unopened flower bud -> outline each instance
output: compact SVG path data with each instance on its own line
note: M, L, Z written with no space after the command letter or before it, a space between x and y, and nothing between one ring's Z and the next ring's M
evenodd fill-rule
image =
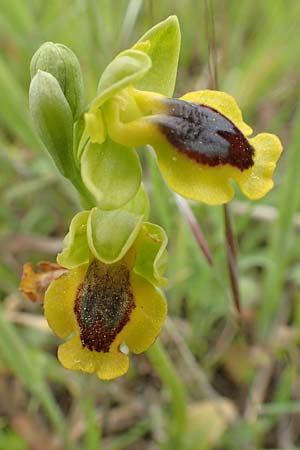
M67 178L72 179L76 171L73 153L73 121L71 109L64 95L56 78L50 73L39 70L34 77L31 82L29 93L29 104L31 113L35 127L42 141L45 145L61 173Z
M32 79L36 74L39 69L54 76L58 82L70 106L75 121L77 119L82 109L83 95L83 84L81 70L79 62L76 56L67 46L50 42L46 42L39 48L33 56L30 67L31 77Z

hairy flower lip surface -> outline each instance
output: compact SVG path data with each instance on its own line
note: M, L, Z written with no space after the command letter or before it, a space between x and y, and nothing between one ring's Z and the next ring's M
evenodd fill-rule
M171 145L175 147L179 152L182 152L192 159L199 163L213 167L228 164L233 166L242 171L250 168L254 163L253 158L254 154L254 150L240 130L226 117L218 111L211 107L178 99L166 99L167 114L159 116L154 119Z
M125 264L118 264L106 265L95 259L89 266L84 278L78 288L74 305L74 311L80 330L80 337L83 347L87 347L90 351L105 352L109 352L110 347L119 332L122 330L129 320L132 309L136 307L134 301L129 279L130 275L129 271Z

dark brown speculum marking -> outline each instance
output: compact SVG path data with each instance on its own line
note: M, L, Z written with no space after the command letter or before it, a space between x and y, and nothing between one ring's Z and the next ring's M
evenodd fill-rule
M254 149L246 138L236 126L226 117L214 109L205 105L197 104L175 99L166 99L167 114L163 115L155 116L155 121L159 126L169 142L179 151L185 154L192 159L200 163L211 166L215 166L229 164L243 171L253 166Z
M90 264L83 281L80 285L78 289L74 307L74 311L79 325L82 345L92 351L103 352L108 352L113 341L129 320L131 312L135 307L132 289L130 283L130 274L128 268L121 263L106 265L96 260Z

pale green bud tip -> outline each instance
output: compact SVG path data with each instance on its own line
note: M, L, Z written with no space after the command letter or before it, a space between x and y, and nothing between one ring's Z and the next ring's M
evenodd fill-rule
M38 70L42 70L51 74L56 78L69 104L73 114L74 119L77 119L82 109L83 95L83 83L80 65L76 56L69 48L62 44L57 44L50 42L46 42L39 48L33 56L30 66L31 78L34 77Z

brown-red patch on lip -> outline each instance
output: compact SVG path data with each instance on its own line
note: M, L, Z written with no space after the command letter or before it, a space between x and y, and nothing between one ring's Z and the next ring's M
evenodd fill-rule
M38 271L35 271L32 264L28 263L24 264L23 269L22 277L20 285L20 291L30 300L34 302L42 302L44 299L45 293L47 289L52 281L58 278L63 274L69 271L58 264L44 261L38 263Z
M82 345L92 351L103 352L108 352L113 341L129 320L131 312L135 307L133 294L130 282L130 274L128 269L125 264L119 263L106 265L96 260L90 264L90 265L83 281L80 285L78 289L74 307L74 310L80 330L80 336Z
M228 118L209 106L192 103L176 99L166 99L167 114L155 116L155 121L172 146L192 159L202 164L214 167L220 165L230 164L242 171L251 167L254 163L254 149L246 138L236 126Z

